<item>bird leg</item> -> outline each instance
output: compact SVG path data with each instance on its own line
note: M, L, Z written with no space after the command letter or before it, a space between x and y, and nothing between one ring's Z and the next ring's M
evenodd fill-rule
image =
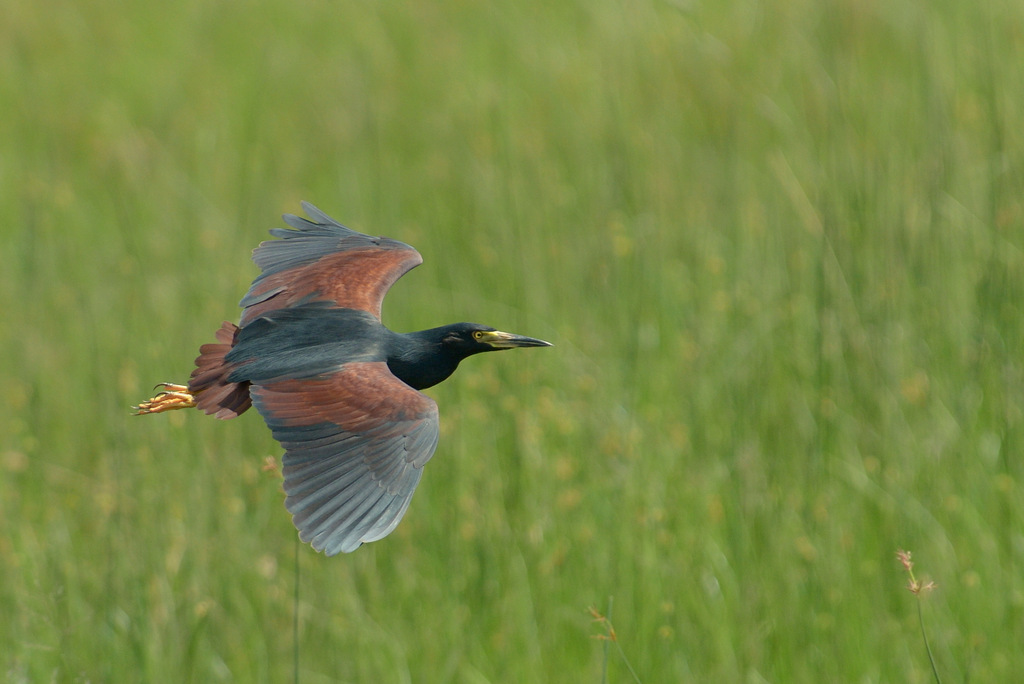
M150 399L132 407L136 415L143 415L193 407L196 406L194 395L188 391L188 386L170 383L160 383L155 387L163 387L163 390Z

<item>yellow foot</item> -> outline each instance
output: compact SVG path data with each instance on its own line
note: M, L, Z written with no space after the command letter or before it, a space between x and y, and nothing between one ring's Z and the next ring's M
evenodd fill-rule
M189 392L187 386L170 383L160 383L155 386L165 388L152 398L132 407L136 415L143 415L193 407L196 405L194 396Z

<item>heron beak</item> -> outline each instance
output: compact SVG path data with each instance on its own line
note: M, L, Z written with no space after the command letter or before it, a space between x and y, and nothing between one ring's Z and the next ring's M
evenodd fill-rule
M479 341L497 350L524 347L537 347L554 346L550 343L539 339L498 331L487 331L482 333Z

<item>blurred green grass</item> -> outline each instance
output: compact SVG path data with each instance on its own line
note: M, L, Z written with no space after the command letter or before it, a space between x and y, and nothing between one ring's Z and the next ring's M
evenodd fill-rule
M3 243L0 426L0 677L7 681L289 681L295 538L275 476L260 469L279 450L255 414L225 424L196 414L133 420L126 410L157 381L179 379L255 275L246 254L304 198L355 227L415 244L427 262L400 282L386 302L385 321L399 331L470 319L555 341L555 349L471 361L433 393L442 408L443 438L404 523L387 540L331 560L301 548L301 681L600 682L603 652L587 609L613 597L620 643L644 681L931 681L896 548L913 550L919 574L937 582L924 611L945 681L1008 681L1024 668L1024 499L1022 495L1024 288L1023 8L1017 3L728 2L444 3L81 3L12 1L0 8L0 238ZM624 668L612 661L609 681L629 681Z

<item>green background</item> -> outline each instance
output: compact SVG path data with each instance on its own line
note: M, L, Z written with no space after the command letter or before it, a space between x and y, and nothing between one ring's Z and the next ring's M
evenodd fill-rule
M0 616L0 680L14 682L290 682L296 545L277 475L263 465L280 451L255 411L225 423L191 411L141 419L128 414L157 381L186 379L199 345L212 339L256 273L248 252L304 198L356 229L414 244L426 262L398 283L385 303L384 322L400 332L466 319L553 341L555 348L473 358L431 394L441 407L443 437L404 522L388 539L332 559L299 547L299 672L302 682L601 682L606 645L587 608L609 609L622 650L643 682L925 682L933 679L897 548L913 550L917 574L939 585L920 600L943 681L1009 682L1024 669L1024 77L1024 3L891 0L475 2L198 1L170 3L9 0L0 10ZM634 680L612 647L607 681Z

